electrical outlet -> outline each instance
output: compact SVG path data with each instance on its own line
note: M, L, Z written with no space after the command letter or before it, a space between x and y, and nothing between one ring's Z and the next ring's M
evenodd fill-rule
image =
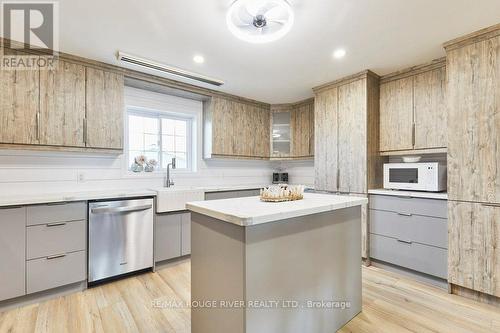
M78 182L85 182L85 173L83 172L78 172Z

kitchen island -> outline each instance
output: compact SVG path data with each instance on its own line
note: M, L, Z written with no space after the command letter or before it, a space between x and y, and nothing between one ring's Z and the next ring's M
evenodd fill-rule
M191 235L191 265L192 333L229 332L233 333L310 332L334 332L341 327L361 311L361 207L367 204L367 198L321 194L306 193L303 200L277 203L260 202L259 196L189 203L185 206L192 212Z

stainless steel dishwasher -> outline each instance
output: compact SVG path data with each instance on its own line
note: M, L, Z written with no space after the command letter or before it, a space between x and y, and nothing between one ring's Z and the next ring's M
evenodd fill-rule
M136 199L117 201L89 202L89 258L88 282L91 283L119 275L153 267L153 199Z

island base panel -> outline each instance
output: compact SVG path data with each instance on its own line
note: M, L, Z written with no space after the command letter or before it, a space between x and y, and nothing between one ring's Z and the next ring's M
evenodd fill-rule
M244 227L222 221L196 213L192 214L192 252L191 256L192 288L192 299L195 303L192 309L192 333L232 332L236 333L307 332L335 332L361 311L361 239L360 235L361 221L361 205L328 212L281 220L273 222ZM214 305L219 308L207 308Z

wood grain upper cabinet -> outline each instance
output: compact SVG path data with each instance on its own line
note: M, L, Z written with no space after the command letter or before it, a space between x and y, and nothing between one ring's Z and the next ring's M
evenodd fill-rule
M447 89L449 105L448 112L448 191L450 200L472 201L481 202L500 203L500 114L499 110L500 102L500 36L488 39L447 50L448 89Z
M416 75L414 76L414 111L415 129L414 148L419 149L442 148L447 146L447 131L445 129L447 125L446 92L446 68L443 67Z
M315 94L314 116L315 124L314 131L315 149L314 161L315 171L315 189L322 191L338 191L338 133L338 87L332 87L332 88L320 91Z
M62 146L85 147L84 134L85 104L85 66L60 60L55 70L41 70L40 76L40 144L58 146Z
M255 158L260 159L269 158L269 131L270 123L269 106L262 104L235 100L218 96L214 96L204 103L204 158Z
M447 122L446 93L446 65L444 59L437 59L430 63L413 67L396 73L390 74L382 78L380 89L380 152L442 149L447 147L447 135L445 130Z
M31 70L0 70L0 143L13 144L37 144L39 135L39 94L40 90L39 80L40 70L35 69ZM19 56L26 55L20 52L12 50L9 55Z
M311 99L296 105L291 109L290 123L291 145L291 150L290 157L294 158L309 157L314 156L314 100Z
M87 67L86 70L86 131L85 135L87 147L94 148L115 149L119 150L123 149L123 133L124 111L124 78L122 74L110 72L103 70Z
M339 191L353 193L367 193L367 129L367 79L362 79L338 87L338 149L339 171Z
M380 84L380 151L408 150L413 149L413 140L412 136L413 128L413 77L408 77Z
M499 244L500 226L500 206L477 203L448 201L449 235L448 276L449 282L461 286L495 296L500 296L500 248Z

